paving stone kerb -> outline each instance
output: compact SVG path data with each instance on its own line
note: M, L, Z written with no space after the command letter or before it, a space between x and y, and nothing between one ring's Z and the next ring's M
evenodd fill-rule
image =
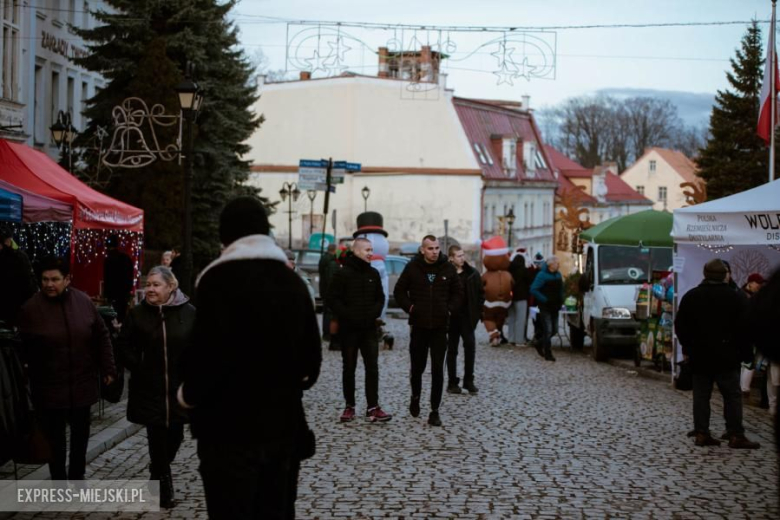
M764 410L745 408L747 434L763 444L759 451L735 451L726 447L697 449L685 434L692 426L690 393L676 391L666 382L639 377L624 369L593 361L587 356L556 348L557 363L544 362L532 348L491 348L480 325L475 384L481 389L477 396L445 394L441 409L443 428L426 425L430 376L424 378L423 414L415 420L408 415L409 381L408 332L403 320L390 320L389 327L396 337L395 350L380 352L380 405L396 416L387 424L373 424L360 420L344 425L337 421L343 407L340 352L325 351L321 379L304 400L308 418L318 437L317 455L303 463L297 506L299 519L359 518L752 518L778 518L777 462L771 419ZM91 478L145 478L149 459L143 430L104 453L90 465ZM188 437L173 468L182 502L170 514L171 518L206 518L206 511L194 442ZM725 428L718 396L713 399L712 430L718 434ZM362 363L358 366L358 415L364 414ZM117 514L122 518L160 518L159 514Z

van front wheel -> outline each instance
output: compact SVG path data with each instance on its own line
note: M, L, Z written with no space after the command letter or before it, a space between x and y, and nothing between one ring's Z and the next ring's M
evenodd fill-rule
M592 356L595 361L599 362L603 362L608 360L609 356L609 351L608 346L604 345L602 341L600 341L599 336L598 326L594 323L591 328L592 350Z

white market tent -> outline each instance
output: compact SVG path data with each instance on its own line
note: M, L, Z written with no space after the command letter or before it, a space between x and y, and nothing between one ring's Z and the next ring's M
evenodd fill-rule
M712 258L720 258L730 263L734 280L741 288L751 273L758 273L767 278L780 266L780 179L740 193L705 203L674 210L672 234L674 240L675 292L677 302L691 288L699 284L703 277L703 265Z

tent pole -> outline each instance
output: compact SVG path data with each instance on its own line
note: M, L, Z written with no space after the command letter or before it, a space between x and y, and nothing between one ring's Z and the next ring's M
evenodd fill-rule
M770 135L769 181L770 182L774 181L775 167L775 127L776 123L777 99L776 85L777 77L777 60L775 39L776 13L776 0L772 0L772 14L768 42L771 47L769 50L771 59L771 66L770 73L773 76L770 80L771 117L770 126L771 130Z

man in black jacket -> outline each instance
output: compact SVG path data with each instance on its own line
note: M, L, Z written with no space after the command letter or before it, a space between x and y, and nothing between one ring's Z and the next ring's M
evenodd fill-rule
M509 272L512 276L514 283L512 291L512 303L508 313L508 342L517 345L525 345L527 341L526 335L528 307L528 300L530 292L531 276L527 268L526 263L525 248L516 248L509 267Z
M133 288L134 268L132 259L125 253L118 249L119 241L118 235L112 234L106 240L107 255L104 261L104 269L103 292L105 297L117 313L117 318L120 323L124 320L127 311L129 298Z
M27 256L23 251L13 248L13 234L10 228L0 227L0 321L4 322L9 329L16 323L17 315L23 304L38 291L39 280L36 280L35 274Z
M704 265L704 279L700 285L685 293L680 302L675 322L675 332L681 345L684 358L689 362L693 375L693 406L695 441L696 446L718 446L720 441L712 437L709 430L710 410L710 401L714 383L716 383L723 398L727 432L724 438L728 439L730 448L755 449L759 447L758 443L750 441L745 437L742 418L742 400L740 388L740 361L747 361L752 357L752 353L741 335L746 299L727 284L728 269L721 259L713 259Z
M457 376L457 367L458 345L461 337L463 341L464 359L464 369L463 388L471 394L476 394L478 390L474 383L475 350L475 337L474 330L480 320L484 301L484 289L480 273L466 262L465 253L460 246L454 245L449 247L448 254L449 260L456 269L463 291L464 298L459 310L450 317L447 355L448 381L447 392L457 394L462 393Z
M198 451L209 516L212 520L247 518L279 519L293 518L300 461L314 454L314 438L306 423L302 402L303 392L317 381L321 362L320 337L314 307L305 283L287 264L287 257L268 235L269 225L263 205L255 197L241 197L228 202L220 217L220 240L226 247L219 258L207 266L196 283L196 302L198 310L194 326L193 343L183 356L182 383L177 394L180 405L191 409L191 432L198 440Z
M429 349L432 368L431 406L428 423L434 426L442 426L438 410L442 398L444 378L444 361L447 347L446 336L450 315L458 311L462 300L462 288L454 267L441 252L439 242L435 236L427 235L423 239L420 251L407 265L395 285L394 296L400 307L409 314L409 323L411 327L410 347L412 396L410 406L410 412L413 417L419 416L422 384L422 376L426 367Z
M332 318L332 310L326 300L329 292L330 283L334 275L339 269L336 259L336 244L330 243L326 251L322 256L318 264L319 284L319 288L320 294L323 300L322 321L322 335L324 340L331 341L330 326Z
M378 346L376 320L380 317L384 304L384 293L378 271L370 265L373 248L372 243L364 238L357 238L353 244L353 252L345 259L344 267L335 274L331 283L327 297L328 304L339 318L339 322L343 364L342 379L346 407L340 418L341 422L349 422L355 419L355 373L357 362L358 350L361 354L365 369L365 390L367 403L366 420L373 422L387 422L393 417L378 406Z

